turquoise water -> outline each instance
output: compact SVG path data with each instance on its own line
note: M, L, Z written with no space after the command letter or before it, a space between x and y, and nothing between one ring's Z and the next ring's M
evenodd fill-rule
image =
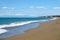
M38 27L41 23L44 22L43 20L47 21L48 20L52 19L52 18L0 18L0 38L7 38L7 37L10 37L16 35L25 33L25 31L30 29ZM4 30L1 30L1 29L4 29ZM1 31L3 31L2 33ZM5 30L5 31L4 31Z
M0 25L3 24L7 24L15 22L21 22L28 21L39 20L43 20L47 19L45 20L50 19L52 18L0 18Z

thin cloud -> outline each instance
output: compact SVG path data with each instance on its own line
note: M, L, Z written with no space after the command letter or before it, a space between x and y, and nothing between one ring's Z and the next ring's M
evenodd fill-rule
M10 14L12 13L6 13L4 14L0 14L2 16L6 16L13 17L11 16L16 17L37 17L37 14L32 13L34 14L31 14L19 13Z
M3 9L7 9L9 7L2 7Z
M17 16L25 16L27 14L16 13L16 14L13 15Z
M5 6L1 8L4 9L11 9L12 10L16 8L10 7Z
M10 13L6 13L4 14L0 14L0 16L18 16L16 17L21 16L19 17L24 16L25 16L25 14L21 14L15 13L17 14L10 14L12 13L8 14Z
M41 9L46 9L46 8L41 6L37 6L36 8Z
M36 8L34 6L30 6L29 8Z
M30 8L35 9L47 9L45 7L41 6L30 6Z
M52 9L60 9L60 7L55 7Z

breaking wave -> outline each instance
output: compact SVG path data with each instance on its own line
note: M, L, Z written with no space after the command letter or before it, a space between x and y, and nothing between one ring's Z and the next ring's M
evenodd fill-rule
M0 34L7 32L9 30L1 29L0 30Z
M0 28L10 27L21 26L27 24L29 24L35 22L39 22L37 21L28 21L26 22L16 22L8 24L2 25L0 25Z
M1 28L12 27L21 26L27 24L34 23L35 22L39 22L50 21L48 20L34 20L36 21L32 21L20 22L16 22L8 24L2 25L0 25L0 34L7 32L8 30L3 29ZM54 19L49 19L51 20L55 20L57 18L52 18Z

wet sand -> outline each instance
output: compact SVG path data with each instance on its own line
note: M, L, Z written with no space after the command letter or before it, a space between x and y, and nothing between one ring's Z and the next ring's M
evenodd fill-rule
M42 23L38 28L33 29L29 30L25 33L21 35L17 35L12 37L6 38L3 40L60 40L60 19L55 20L53 21L54 20L51 21Z

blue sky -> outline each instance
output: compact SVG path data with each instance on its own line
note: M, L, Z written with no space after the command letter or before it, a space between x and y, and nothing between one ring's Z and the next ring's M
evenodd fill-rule
M36 17L40 16L53 15L60 15L60 0L0 0L0 17Z

